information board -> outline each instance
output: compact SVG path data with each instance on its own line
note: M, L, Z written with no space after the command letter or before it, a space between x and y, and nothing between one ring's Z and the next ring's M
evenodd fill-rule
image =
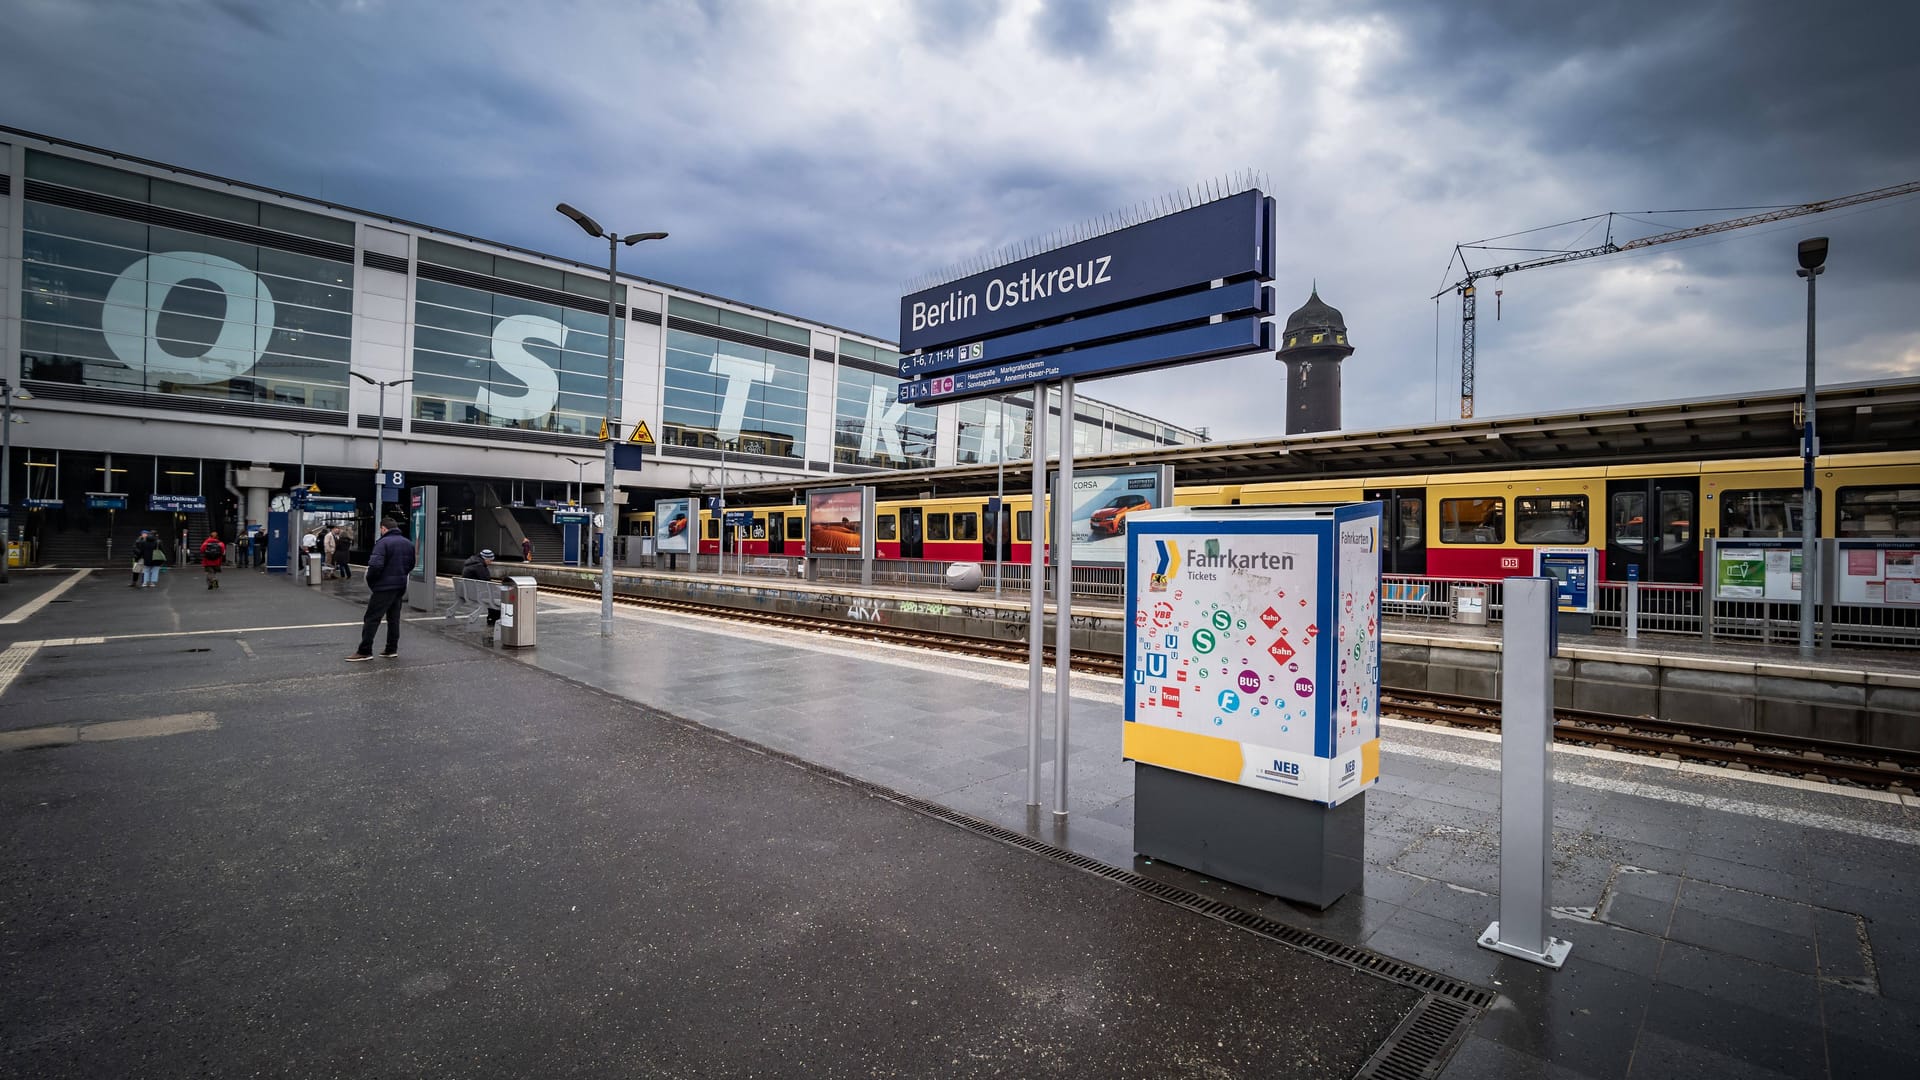
M1336 507L1180 508L1142 512L1127 527L1127 607L1134 625L1127 639L1123 755L1128 759L1334 806L1368 787L1378 778L1380 508L1377 502Z
M807 555L818 557L873 558L873 538L872 532L873 508L872 488L856 487L812 489L806 495L807 531Z
M1763 600L1779 602L1797 602L1800 597L1802 570L1802 544L1800 540L1782 539L1769 541L1741 540L1738 546L1717 543L1713 549L1712 583L1716 600Z
M1169 506L1174 488L1173 468L1169 465L1078 471L1074 472L1070 531L1075 565L1123 566L1127 562L1126 535L1128 520L1135 515ZM1058 499L1058 473L1049 482Z

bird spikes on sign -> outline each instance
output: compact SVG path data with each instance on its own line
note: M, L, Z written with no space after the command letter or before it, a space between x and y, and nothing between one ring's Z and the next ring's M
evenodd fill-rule
M913 278L903 284L903 294L915 293L1087 240L1253 190L1269 187L1266 175L1251 168L1153 198L1041 236L1029 238L955 263L941 270Z

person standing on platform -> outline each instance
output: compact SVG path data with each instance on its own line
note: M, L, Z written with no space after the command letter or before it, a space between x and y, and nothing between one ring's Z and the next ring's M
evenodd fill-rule
M374 634L383 619L387 622L386 649L380 654L387 659L397 657L402 607L409 575L415 564L415 547L399 530L399 523L387 517L379 522L380 536L371 549L366 574L370 595L363 622L363 629L357 651L345 659L349 662L370 660Z
M160 562L155 557L161 546L156 535L150 530L143 530L134 545L134 557L140 569L140 578L138 583L139 587L153 587L157 582Z
M496 555L491 549L483 549L465 560L462 569L462 578L492 581L491 565ZM489 630L496 625L502 614L497 606L489 605L487 619Z
M221 542L217 531L212 531L200 546L199 550L201 562L206 579L208 589L219 589L220 574L225 554L225 545Z
M351 548L351 536L345 532L344 526L335 526L332 533L332 539L336 560L336 574L343 580L350 580L351 576L350 554Z
M533 561L533 544L530 538L523 536L521 543L523 557L523 561L530 563Z
M322 530L321 546L323 557L323 576L334 576L337 571L337 558L336 554L337 538L337 527L328 526Z

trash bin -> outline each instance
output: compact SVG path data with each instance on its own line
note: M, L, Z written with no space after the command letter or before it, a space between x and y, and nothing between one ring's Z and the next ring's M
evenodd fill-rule
M976 563L955 563L948 567L945 574L946 586L955 591L975 592L983 582L983 574L980 565Z
M510 576L503 579L500 620L501 644L507 647L531 647L537 644L537 581L532 577Z
M307 555L307 567L306 584L311 586L321 584L324 577L324 556L318 552Z
M1452 620L1455 624L1482 626L1487 625L1487 586L1466 586L1462 585L1453 587L1452 593L1454 612Z

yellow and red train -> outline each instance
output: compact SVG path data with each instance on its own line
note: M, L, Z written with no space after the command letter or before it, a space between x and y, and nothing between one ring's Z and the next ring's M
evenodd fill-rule
M1800 537L1803 472L1799 458L1755 459L1400 475L1175 487L1176 505L1241 505L1381 501L1387 525L1382 567L1387 573L1465 578L1498 578L1532 572L1534 547L1600 548L1602 580L1624 581L1635 566L1642 582L1699 584L1706 538ZM874 546L879 559L1028 562L1032 532L1031 495L1008 495L997 531L984 495L878 500ZM1849 538L1920 538L1920 451L1825 456L1816 461L1818 536ZM804 506L752 507L753 523L727 550L753 556L805 554ZM718 517L701 511L699 551L713 555L722 547ZM627 514L627 532L652 535L652 512Z

